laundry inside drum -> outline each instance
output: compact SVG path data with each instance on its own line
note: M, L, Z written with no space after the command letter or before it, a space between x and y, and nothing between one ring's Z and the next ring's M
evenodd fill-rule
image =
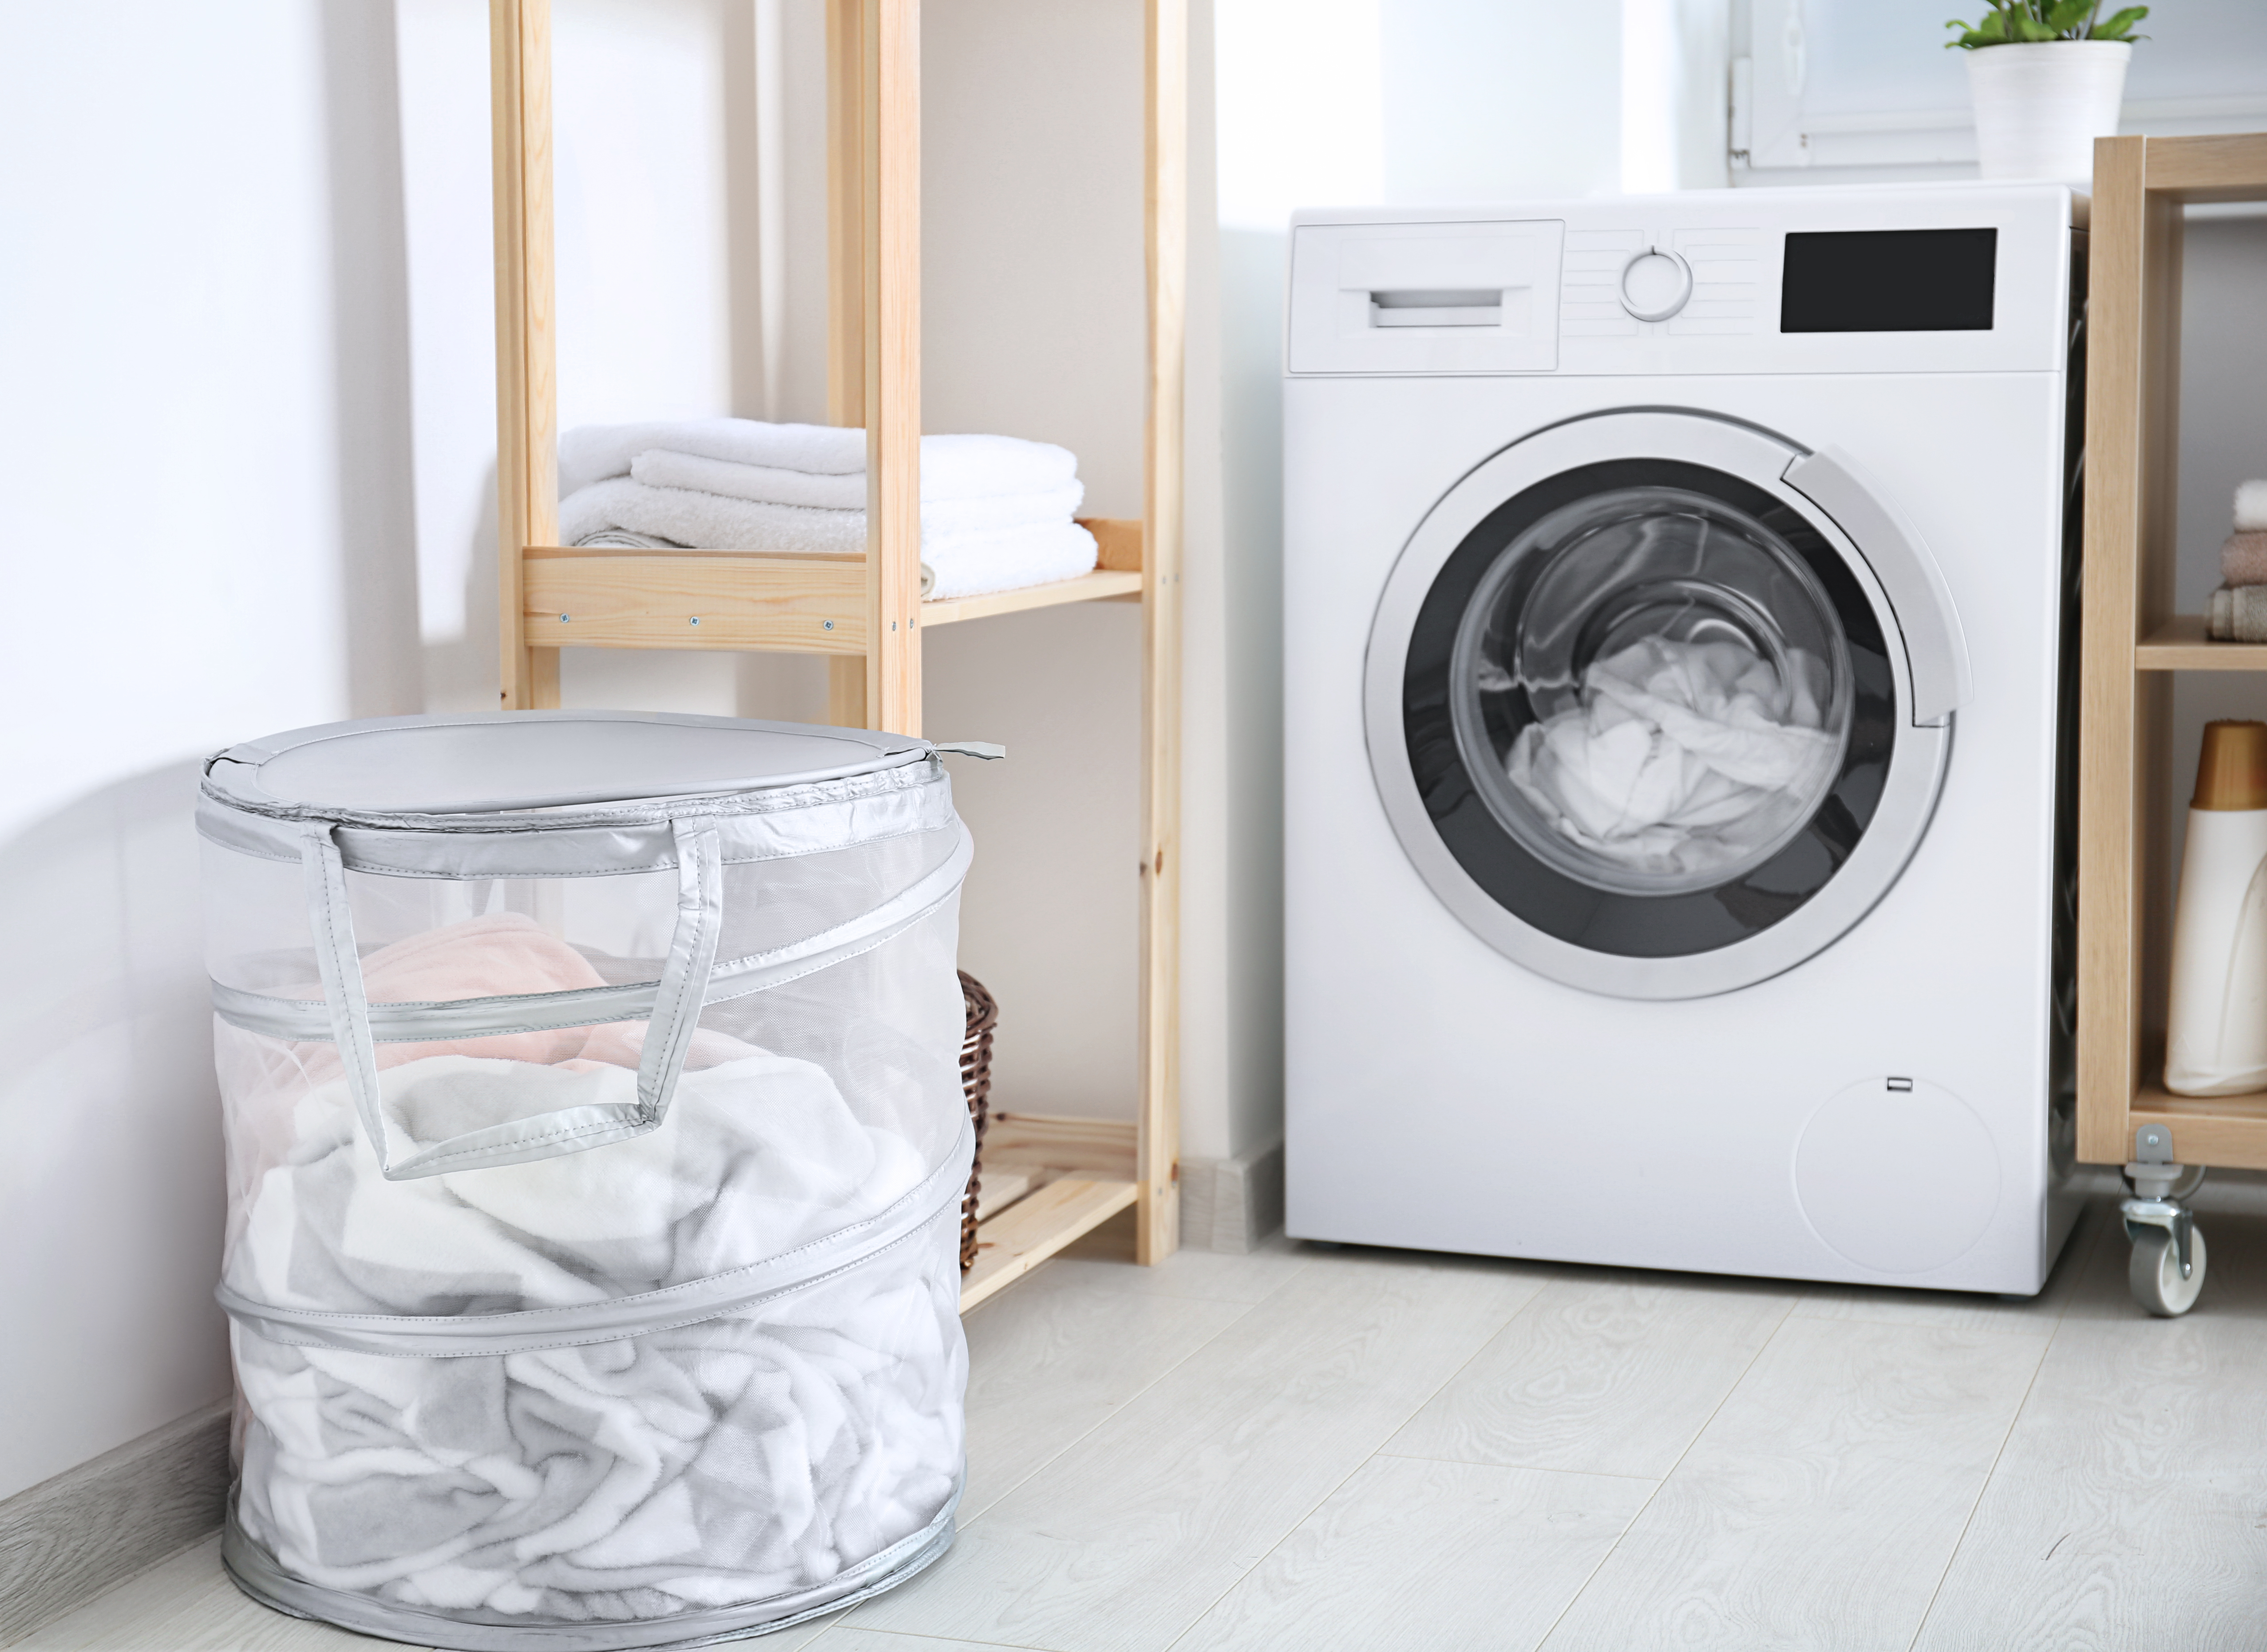
M1688 489L1642 486L1596 495L1545 516L1508 543L1480 582L1462 619L1451 662L1451 717L1464 764L1497 821L1543 862L1590 886L1623 893L1673 895L1732 883L1768 862L1801 830L1836 781L1848 740L1853 695L1848 649L1830 598L1801 554L1767 525L1722 502Z

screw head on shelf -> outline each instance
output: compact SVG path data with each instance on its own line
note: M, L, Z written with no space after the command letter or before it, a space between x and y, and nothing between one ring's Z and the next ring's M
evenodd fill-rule
M688 624L695 626L700 625L701 621L700 616L688 616Z
M835 623L833 620L823 620L823 628L832 632L835 628Z

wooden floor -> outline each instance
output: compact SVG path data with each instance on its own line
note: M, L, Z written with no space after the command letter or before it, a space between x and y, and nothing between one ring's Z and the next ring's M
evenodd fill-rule
M1462 1652L1462 1648L2267 1648L2267 1184L2208 1184L2197 1208L2211 1246L2209 1283L2190 1318L2146 1320L2125 1293L2125 1247L2106 1200L2095 1201L2045 1294L2023 1303L1287 1245L1245 1258L1185 1252L1154 1271L1130 1267L1130 1217L1120 1217L971 1313L970 1483L955 1551L891 1596L761 1643L783 1652L970 1652L989 1647L1069 1652ZM204 1542L24 1642L40 1652L282 1652L382 1644L266 1612L232 1593Z

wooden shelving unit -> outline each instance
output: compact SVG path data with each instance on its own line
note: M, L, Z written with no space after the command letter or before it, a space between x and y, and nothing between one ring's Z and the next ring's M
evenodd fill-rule
M829 196L829 421L867 430L869 544L863 555L796 555L715 548L653 553L558 545L549 0L490 0L497 279L502 702L508 710L557 706L561 647L795 651L827 657L829 721L917 736L921 731L921 632L932 627L1084 601L1140 601L1145 613L1139 1094L1130 1165L1115 1135L1060 1120L1029 1193L982 1222L979 1259L964 1288L965 1310L1129 1205L1138 1211L1138 1258L1153 1264L1178 1247L1178 936L1182 414L1186 186L1186 0L1145 0L1145 216L1148 340L1143 518L1088 522L1102 548L1101 566L1081 579L994 595L925 603L919 598L920 280L920 0L827 0Z
M2209 642L2203 617L2173 613L2183 206L2190 202L2267 200L2267 135L2103 139L2096 143L2091 225L2080 826L2078 1153L2082 1161L2118 1164L2135 1157L2134 1130L2158 1124L2171 1131L2171 1157L2186 1164L2267 1169L2267 1093L2205 1099L2174 1096L2161 1086L2166 955L2169 934L2168 854L2177 823L2170 769L2172 672L2189 671L2267 671L2267 647Z

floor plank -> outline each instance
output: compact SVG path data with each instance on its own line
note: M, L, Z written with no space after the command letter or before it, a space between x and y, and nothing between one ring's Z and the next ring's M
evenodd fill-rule
M1544 1643L1551 1652L1653 1647L1904 1652L1919 1624L2047 1345L2047 1336L1788 1318Z
M1141 1267L1134 1263L1135 1213L1130 1209L1109 1219L1060 1252L1048 1266L1097 1289L1200 1297L1254 1304L1271 1294L1310 1259L1324 1253L1278 1235L1258 1249L1244 1254L1181 1248L1157 1266Z
M1099 1289L1083 1272L1056 1261L978 1307L965 1317L971 1372L966 1403L969 1471L959 1517L964 1525L1250 1310L1244 1304L1150 1293Z
M2193 1312L2180 1320L2151 1319L2131 1303L2124 1277L2129 1250L2121 1232L2106 1235L2056 1335L2035 1385L1916 1643L1921 1652L2030 1646L2065 1648L2191 1648L2226 1652L2267 1647L2262 1580L2267 1580L2267 1215L2228 1212L2200 1195L2198 1222L2209 1245L2206 1285Z
M1366 1459L1542 1286L1542 1275L1510 1264L1350 1255L1313 1259L1277 1291L963 1531L953 1554L893 1594L856 1610L851 1620L865 1626L1078 1652L1154 1652L1167 1646Z
M1488 1648L1490 1652L1530 1652L1654 1490L1649 1480L1377 1457L1359 1471L1176 1644L1173 1652L1373 1652L1381 1648Z
M1669 1473L1797 1300L1794 1293L1735 1281L1608 1274L1553 1282L1506 1326L1384 1449L1401 1456L1660 1479Z
M229 1581L219 1562L219 1538L216 1533L16 1643L13 1652L341 1652L352 1647L375 1652L398 1645L271 1611L247 1598Z

